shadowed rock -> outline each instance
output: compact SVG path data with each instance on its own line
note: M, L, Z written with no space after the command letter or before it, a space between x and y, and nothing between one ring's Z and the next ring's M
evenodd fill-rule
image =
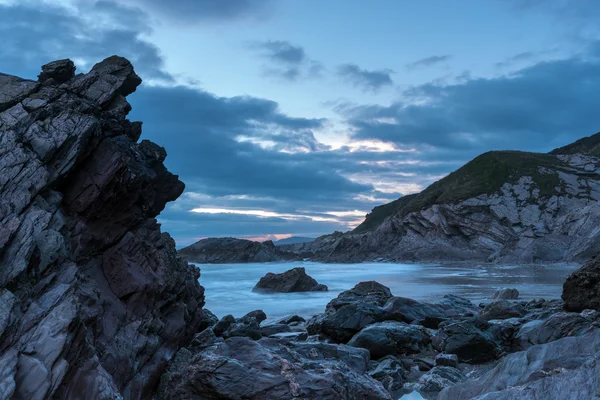
M492 299L497 300L514 300L518 299L519 295L519 291L516 289L505 288L495 292L492 296Z
M165 149L149 141L138 142L142 124L125 119L131 108L125 97L141 83L130 62L115 55L95 65L89 73L74 76L75 67L70 60L60 60L45 65L37 83L0 73L0 398L52 399L136 399L149 398L174 351L192 339L193 335L211 324L211 314L203 312L204 290L198 283L199 271L177 256L173 239L161 231L155 217L183 192L184 184L164 167Z
M565 303L564 308L568 311L580 312L586 309L591 309L600 311L600 259L595 258L582 267L571 274L564 283L562 297Z

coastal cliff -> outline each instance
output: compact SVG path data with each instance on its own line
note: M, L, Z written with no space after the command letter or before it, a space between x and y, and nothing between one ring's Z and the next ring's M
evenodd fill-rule
M177 256L173 239L161 230L155 219L167 202L174 200L184 191L184 184L162 166L167 152L148 140L139 141L142 124L125 119L131 108L126 98L141 82L128 60L115 56L102 61L85 74L75 75L75 65L69 60L60 60L43 66L38 82L0 73L0 399L136 399L149 398L174 352L205 325L204 290L198 282L199 270Z

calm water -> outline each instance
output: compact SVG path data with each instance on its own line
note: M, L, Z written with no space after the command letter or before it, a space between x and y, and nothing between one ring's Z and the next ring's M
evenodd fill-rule
M201 271L200 283L206 288L206 307L219 317L229 314L239 317L252 310L261 309L271 318L294 313L306 318L324 311L325 305L342 291L349 289L361 281L375 280L389 287L394 295L421 300L431 301L450 293L463 296L477 302L486 299L497 289L505 287L515 287L521 292L520 298L525 300L535 298L560 298L563 281L577 266L573 265L533 266L518 266L464 265L456 266L375 263L351 264L325 264L306 262L287 263L229 264L216 265L212 264L197 264ZM265 294L253 293L252 289L259 279L268 272L280 273L297 266L304 266L309 275L329 287L329 292L274 294Z

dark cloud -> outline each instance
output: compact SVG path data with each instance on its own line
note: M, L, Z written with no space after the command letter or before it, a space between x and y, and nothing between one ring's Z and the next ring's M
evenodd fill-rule
M79 11L84 15L70 14L63 8L41 5L35 7L19 6L0 6L0 35L3 39L3 44L0 48L0 69L4 72L35 77L41 65L54 60L64 58L72 58L80 64L85 63L87 68L109 56L116 54L127 57L136 65L139 72L147 79L153 78L168 82L173 81L173 77L163 70L163 61L157 48L153 45L141 39L139 34L149 32L149 27L143 23L143 14L138 10L104 1L89 5Z
M383 87L393 85L393 81L391 77L392 71L388 69L382 70L374 70L370 71L362 68L354 64L343 64L338 69L338 75L339 75L355 86L367 91L377 91Z
M321 63L310 59L307 55L304 49L300 46L294 45L286 41L267 41L263 42L257 42L249 43L248 47L259 52L262 57L270 62L264 69L265 76L274 76L289 81L294 81L302 77L319 77L324 69Z
M171 17L177 20L190 23L224 21L246 19L265 19L269 14L270 10L277 4L271 0L121 0L121 2L155 10L164 15Z
M415 69L419 68L428 67L444 62L448 60L453 56L449 55L443 55L441 56L436 55L424 58L405 65L407 69Z
M488 150L515 147L522 149L548 150L598 130L599 120L600 99L597 95L600 89L600 60L589 55L570 59L542 62L520 70L512 74L488 79L471 79L454 85L442 85L428 84L418 86L404 92L404 100L387 106L374 106L338 107L339 111L346 115L354 129L353 137L363 139L377 139L394 142L402 146L415 146L424 145L461 150L469 149L474 153Z

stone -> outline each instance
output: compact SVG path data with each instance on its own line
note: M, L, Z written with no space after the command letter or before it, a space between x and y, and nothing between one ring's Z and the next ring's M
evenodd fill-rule
M436 366L421 376L416 384L410 386L411 389L427 393L436 393L446 388L451 387L460 382L466 379L466 375L456 368L447 366Z
M260 331L262 335L262 336L269 337L276 334L293 332L289 325L283 324L268 324L270 325L260 326Z
M525 316L525 312L520 305L514 304L507 300L498 300L500 301L495 301L489 304L485 307L480 315L481 318L487 320L501 320L510 318L521 317Z
M249 321L253 319L254 320L259 324L267 319L267 317L265 313L261 310L256 310L248 313L246 315L239 319L240 322L244 322Z
M380 283L373 281L368 281L366 282L360 282L351 289L341 293L327 304L326 310L336 310L346 305L358 302L362 303L366 303L382 307L392 296L390 289Z
M253 289L252 292L269 293L284 293L297 292L320 291L326 291L327 287L320 284L306 273L305 268L301 267L297 267L280 274L269 273L260 279Z
M383 308L387 314L386 318L392 320L409 323L416 323L428 328L437 329L440 323L448 318L444 310L440 307L434 304L422 303L412 299L401 297L391 297L385 304Z
M57 84L65 83L74 77L76 68L74 63L68 59L64 59L51 62L42 66L42 72L38 76L39 82L44 82L49 79L53 79Z
M562 299L564 302L564 307L566 311L580 312L586 309L590 309L600 311L600 258L594 258L582 267L571 274L567 279L563 285Z
M226 339L234 337L248 337L254 340L260 340L262 337L261 331L258 323L254 319L246 322L234 322L228 326L228 328L222 333L222 337Z
M458 368L459 364L458 357L456 354L438 354L435 359L435 366L444 366L449 367Z
M468 318L458 321L449 321L445 322L440 325L440 331L437 336L442 336L441 342L439 346L445 353L456 354L459 361L474 364L483 363L497 359L503 354L502 348L489 331L490 325L484 320L477 318Z
M236 319L230 314L227 315L223 317L214 325L213 330L216 336L222 336L224 332L228 329L231 324L236 322Z
M213 345L219 342L219 340L211 327L205 329L201 332L195 335L193 339L189 345L190 348L198 348L202 349Z
M375 364L371 367L370 367L368 372L370 376L380 382L387 391L394 394L402 389L407 377L408 372L404 367L400 359L394 356L387 356L377 361L373 361L368 365Z
M534 345L547 343L569 336L582 336L593 330L600 328L600 324L594 320L591 320L580 314L576 313L559 312L551 316L544 320L533 320L521 326L515 336L513 343L515 349L520 350L524 350Z
M375 380L367 375L369 356L366 350L345 346L316 343L295 342L279 339L263 339L259 341L253 341L247 338L237 337L216 345L194 353L182 363L171 365L161 381L157 394L158 398L197 400L208 398L249 399L283 399L296 398L319 399L378 399L392 400L390 394Z
M503 289L498 290L492 295L492 299L497 300L517 300L519 296L519 291L515 288L509 289L511 288L505 288Z
M423 327L416 325L409 325L405 323L393 321L386 321L367 326L355 335L348 343L348 346L364 348L369 350L371 357L375 359L381 358L388 355L397 355L418 353L426 349L431 341L431 337L428 331Z

